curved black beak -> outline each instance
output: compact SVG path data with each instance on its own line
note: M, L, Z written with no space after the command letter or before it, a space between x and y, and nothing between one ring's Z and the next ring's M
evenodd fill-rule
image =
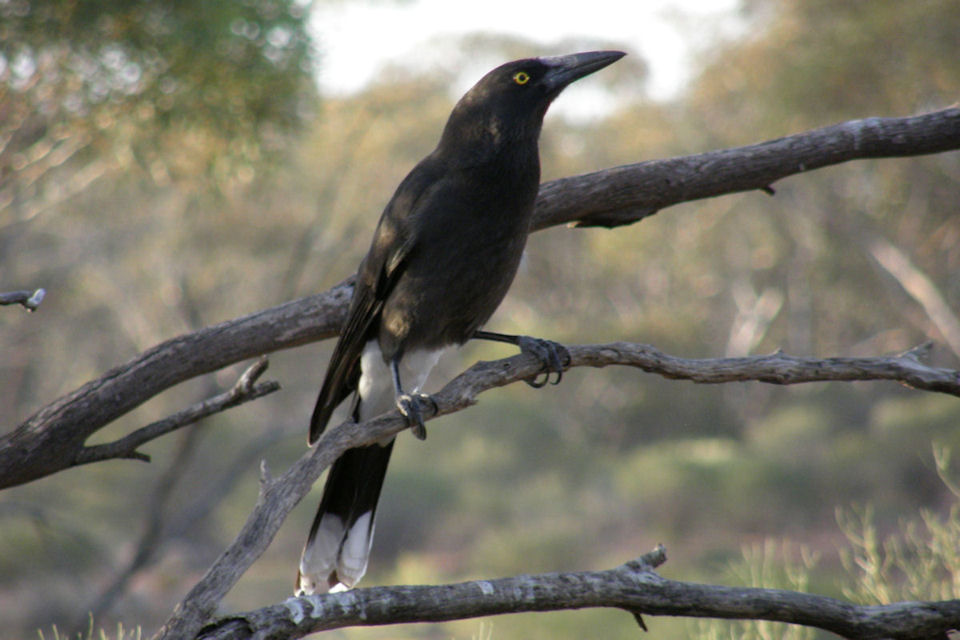
M625 52L617 51L591 51L561 56L543 57L538 59L550 68L543 80L551 93L556 93L573 82L605 67L625 56Z

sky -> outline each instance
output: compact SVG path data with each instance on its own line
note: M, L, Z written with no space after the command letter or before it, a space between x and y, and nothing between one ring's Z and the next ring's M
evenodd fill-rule
M729 33L736 29L735 9L738 0L557 0L550 1L480 0L465 2L457 0L373 0L366 2L328 2L315 5L312 25L321 53L320 87L326 93L332 95L350 94L362 88L388 62L421 63L435 47L436 38L484 32L522 37L545 45L580 37L596 39L643 57L650 66L649 95L656 99L669 98L677 93L688 77L690 50L719 32ZM478 75L458 89L459 94L478 79ZM443 64L443 60L429 59L426 64Z

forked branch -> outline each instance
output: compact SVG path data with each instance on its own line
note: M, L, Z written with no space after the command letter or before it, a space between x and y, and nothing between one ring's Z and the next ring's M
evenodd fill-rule
M568 368L582 366L602 367L614 365L631 366L666 377L704 383L756 380L778 384L836 380L892 380L913 386L960 396L960 371L928 367L920 362L924 347L897 356L876 358L833 358L824 360L797 358L779 352L768 356L695 360L670 356L650 346L627 343L567 346L571 357ZM264 552L290 511L308 492L323 471L347 449L379 441L406 429L406 422L396 410L361 424L347 422L326 432L313 451L307 452L280 477L263 480L258 502L238 536L185 598L156 638L169 640L194 636L213 614L220 601L255 560ZM479 393L519 381L536 378L542 366L534 356L521 354L506 359L477 363L432 395L437 411L424 416L428 419L455 412L475 404Z

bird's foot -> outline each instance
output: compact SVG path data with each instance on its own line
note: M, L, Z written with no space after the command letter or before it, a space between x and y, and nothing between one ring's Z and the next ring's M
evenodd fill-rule
M562 345L554 341L528 336L519 336L518 345L522 353L533 355L542 363L542 370L532 379L524 381L533 388L540 388L546 385L550 380L551 374L556 374L556 379L551 383L555 385L561 381L563 370L572 363L569 351ZM544 377L540 380L541 372Z
M396 405L399 410L406 418L411 431L416 438L420 440L426 440L426 431L424 423L423 412L428 406L432 406L434 414L439 410L435 402L429 395L417 393L412 394L402 393L396 397Z

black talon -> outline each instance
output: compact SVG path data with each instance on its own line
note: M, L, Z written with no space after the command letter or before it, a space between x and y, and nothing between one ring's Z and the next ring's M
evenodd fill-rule
M423 416L423 410L428 402L433 406L435 414L438 410L438 406L429 396L421 393L407 393L402 389L398 365L398 359L393 359L390 364L394 388L396 405L401 414L405 416L412 433L418 440L426 440L426 431Z
M427 403L430 403L433 407L435 413L438 409L436 403L428 396L424 394L410 394L404 393L397 396L396 401L397 409L406 417L412 433L418 440L426 440L426 431L423 416L423 411Z
M527 384L534 388L540 388L549 383L556 385L562 380L563 370L571 361L571 357L567 349L562 345L553 341L525 336L519 336L517 343L523 353L532 355L542 362L543 368L541 372L545 375L543 381L538 381L539 374L532 380L526 380ZM557 378L551 383L550 378L554 372Z
M569 351L562 345L553 341L527 336L521 336L478 330L473 333L473 338L509 343L518 346L522 353L534 356L541 362L542 368L532 379L524 380L528 385L534 388L540 388L551 382L550 378L551 374L556 373L556 380L551 383L555 385L560 383L564 368L568 366L572 361ZM540 374L544 374L544 379L540 381Z
M546 385L549 381L550 372L538 372L533 379L527 379L523 381L533 388L537 389L541 388ZM542 382L538 381L541 374L543 374L546 376Z

